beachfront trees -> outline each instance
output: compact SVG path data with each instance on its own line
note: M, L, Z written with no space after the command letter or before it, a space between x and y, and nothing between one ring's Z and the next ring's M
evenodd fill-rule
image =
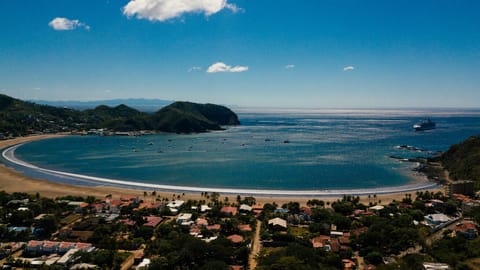
M325 206L325 202L323 200L313 199L312 199L307 201L307 206L312 207L319 207L323 208Z
M341 214L345 216L349 215L353 212L354 208L354 202L347 200L343 199L345 200L339 200L332 203L332 207L335 211L336 212Z

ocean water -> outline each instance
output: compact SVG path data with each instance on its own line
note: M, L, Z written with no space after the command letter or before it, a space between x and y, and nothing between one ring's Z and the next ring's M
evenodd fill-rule
M404 185L411 182L415 164L392 159L390 155L406 157L426 156L438 151L444 151L450 146L480 132L480 111L472 110L279 110L244 110L237 111L242 125L215 132L187 135L163 134L134 137L71 136L28 143L15 150L15 156L19 159L43 168L91 176L145 183L201 187L296 190L333 189L365 189ZM437 129L416 133L411 126L428 116L437 123ZM429 151L421 152L398 149L398 145L410 145Z

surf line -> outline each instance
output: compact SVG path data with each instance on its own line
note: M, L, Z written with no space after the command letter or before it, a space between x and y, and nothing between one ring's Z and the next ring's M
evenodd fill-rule
M426 182L390 187L363 189L303 190L289 190L267 189L241 189L205 187L183 186L159 184L153 184L145 183L91 176L42 168L21 160L15 156L15 150L24 144L18 144L7 148L2 153L2 158L21 167L23 167L46 174L56 176L59 178L70 178L73 180L91 182L113 186L128 187L137 189L141 188L145 188L162 191L188 192L192 193L201 192L215 192L223 194L247 195L251 195L267 197L302 197L300 196L312 197L316 196L321 197L328 197L348 195L360 196L374 194L378 195L432 189L438 188L441 185L431 182Z

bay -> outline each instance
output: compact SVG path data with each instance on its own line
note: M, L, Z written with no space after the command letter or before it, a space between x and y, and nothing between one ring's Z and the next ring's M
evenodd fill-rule
M411 183L413 174L412 168L416 164L400 162L389 156L413 157L430 155L438 151L444 151L453 144L458 143L472 135L478 135L480 124L480 112L476 110L456 110L450 109L428 110L307 110L239 109L240 126L228 127L223 131L187 135L163 134L134 137L69 136L61 138L31 142L16 149L15 154L17 158L43 168L92 176L146 183L206 187L297 190L330 189L362 189L397 186ZM415 132L411 126L425 117L430 117L438 124L435 130ZM417 152L398 148L399 145L411 145L429 152Z

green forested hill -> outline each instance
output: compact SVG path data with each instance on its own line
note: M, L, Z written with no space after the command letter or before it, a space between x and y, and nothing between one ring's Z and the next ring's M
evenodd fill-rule
M164 108L153 114L144 113L124 105L113 107L102 105L90 110L81 111L31 103L0 94L0 132L7 136L16 136L29 134L37 132L55 132L79 130L87 130L93 128L107 128L114 131L127 131L150 130L181 133L202 132L221 129L221 125L234 125L239 124L237 115L227 108L222 106L210 104L199 104L187 102L176 102Z
M444 168L449 171L451 178L457 180L469 180L480 181L480 136L472 136L466 140L461 143L451 146L449 150L442 154L439 158Z
M15 136L28 134L37 131L47 132L52 131L56 132L66 130L70 130L74 128L75 123L79 123L84 122L80 113L74 110L43 105L40 105L15 99L5 95L0 94L0 133L7 135L11 135Z
M203 132L209 130L220 130L222 125L236 125L240 124L237 115L227 108L222 106L211 104L199 104L188 102L176 102L161 109L152 116L154 127L154 129L172 132L188 133L193 132Z

